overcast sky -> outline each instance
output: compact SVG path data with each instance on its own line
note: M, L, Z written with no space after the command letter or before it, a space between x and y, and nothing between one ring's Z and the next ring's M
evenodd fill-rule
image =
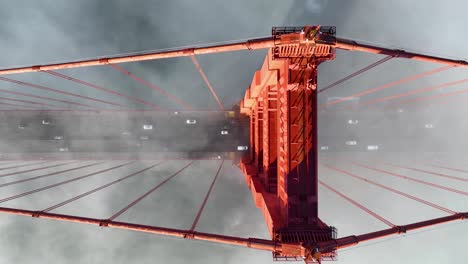
M223 1L207 0L200 3L188 0L158 1L25 1L3 1L0 5L0 67L28 65L106 55L267 36L273 26L317 24L337 26L338 35L386 46L458 58L468 58L466 25L468 4L462 0L452 0L449 4L434 0L416 1L313 0L291 1L262 0L256 1ZM156 237L151 235L13 216L0 216L0 263L271 263L271 253ZM432 231L342 252L337 263L467 263L468 226L464 223L445 227ZM216 170L217 160L194 165L117 220L181 228L189 227ZM198 230L243 236L267 237L267 231L260 211L255 208L240 171L227 162L200 221ZM188 57L161 61L126 64L120 65L199 108L216 107L216 103ZM199 56L199 61L225 106L229 107L239 101L250 82L254 71L261 66L266 51ZM59 209L57 212L105 218L185 164L171 161L129 181ZM321 168L320 177L398 224L404 224L444 215L436 211L348 179L338 173ZM358 78L331 89L318 100L324 101L329 96L346 96L391 81L438 67L434 65L397 59L388 62ZM358 234L386 227L328 192L320 190L320 213L324 221L337 227L340 235ZM140 162L91 179L6 203L1 206L40 209L152 164L148 162ZM175 107L158 94L136 83L108 66L63 71L63 73L168 107ZM336 61L324 63L320 68L319 85L324 86L382 58L376 55L338 51ZM458 211L468 211L466 197L448 194L400 181L393 181L344 163L338 163L339 167L378 179ZM135 106L139 105L117 97L40 73L8 76L8 77ZM466 69L454 69L444 73L423 79L366 97L370 99L448 81L466 78ZM86 174L84 170L0 189L1 198L56 182L59 177L69 178ZM463 156L428 155L423 158L463 168L467 163ZM1 88L58 98L77 99L2 82ZM416 163L415 157L395 154L389 158L405 164ZM23 177L43 175L43 170L1 179L2 183ZM439 181L467 191L468 184ZM417 177L428 177L407 171L393 170ZM107 168L120 163L110 162L95 167ZM450 91L466 89L461 85L446 89ZM358 158L368 162L372 157L364 155ZM467 174L441 170L462 177ZM57 167L49 171L59 171L65 168Z

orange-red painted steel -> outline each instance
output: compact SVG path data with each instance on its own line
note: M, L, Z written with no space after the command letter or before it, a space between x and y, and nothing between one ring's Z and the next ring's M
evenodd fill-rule
M192 231L153 226L144 225L122 222L105 220L93 218L69 215L50 213L19 209L0 207L0 213L19 215L63 221L87 224L113 228L129 230L167 236L175 237L198 240L208 241L216 243L227 244L246 247L260 250L273 251L280 251L281 252L283 245L274 242L269 240L253 238L245 238L198 232ZM290 245L291 248L295 248L300 251L302 246L298 245Z
M468 66L468 62L467 61L451 59L441 57L426 55L418 53L412 52L407 52L403 50L385 48L370 44L361 43L353 40L341 38L337 38L336 48L341 49L353 51L357 51L371 53L386 55L390 56L415 60L426 62L451 65L451 66L464 67Z
M254 39L236 43L215 45L203 47L196 47L150 53L135 55L128 55L105 58L98 58L94 59L60 63L11 68L4 69L0 69L0 75L25 73L30 72L48 71L73 68L84 67L131 62L162 59L180 57L185 57L193 55L209 54L214 53L227 52L239 50L252 50L270 48L274 46L275 42L271 36L267 38Z
M102 65L110 65L114 67L120 63L190 56L222 110L223 106L195 58L196 55L242 50L269 49L261 70L257 71L240 104L240 113L250 120L250 154L243 158L240 165L257 207L262 209L272 240L226 236L192 231L218 175L218 172L190 231L112 221L117 217L190 165L190 163L106 220L1 207L0 212L6 213L97 225L177 237L235 245L274 252L275 257L299 257L311 261L311 253L318 251L333 258L334 250L366 241L446 222L468 218L468 213L458 213L333 167L327 167L452 214L453 215L361 235L335 239L334 230L321 221L318 216L317 137L317 68L320 63L334 58L335 49L352 50L387 55L387 57L333 84L337 84L392 58L398 57L448 65L325 104L332 105L355 96L361 96L443 71L453 67L467 67L468 62L384 48L345 39L335 38L332 28L321 31L320 26L307 26L298 31L294 28L279 28L274 30L275 36L232 43L131 55L14 68L0 69L0 75L34 72L44 72L123 97L159 109L153 104L55 72L55 70ZM127 164L121 165L64 181L0 200L4 202L124 166ZM54 99L48 99L66 103L90 107L86 105ZM106 188L102 186L84 194ZM42 99L48 98L33 96Z
M132 62L189 56L196 55L209 54L242 50L252 50L272 48L277 44L282 42L271 37L254 39L226 44L213 45L202 47L195 47L164 51L133 55L128 55L105 58L100 58L85 60L59 63L31 66L0 69L0 75L14 74L31 72L48 71L73 68ZM346 50L366 52L423 61L449 65L454 66L468 66L468 62L460 60L455 60L409 52L401 50L394 50L367 44L359 43L355 41L341 38L336 41L336 48ZM286 42L285 44L291 44Z
M409 231L413 231L419 229L450 222L458 220L463 220L468 219L468 211L463 213L457 213L453 215L433 219L419 222L411 224L398 226L383 230L355 236L351 236L345 237L330 241L318 244L318 247L321 252L325 252L348 247L367 241L385 237L390 235L399 234L403 234Z
M143 232L166 236L197 240L207 241L215 243L226 244L261 250L283 253L294 253L305 257L307 253L307 249L300 245L296 244L288 244L275 241L255 238L245 238L198 232L186 230L136 224L124 222L111 221L93 218L61 214L48 213L22 209L0 207L0 213L27 216L62 221L71 222L94 225L105 227ZM320 251L324 253L355 245L359 243L391 235L404 233L426 227L468 218L468 212L463 213L458 213L454 215L443 217L406 225L399 226L379 231L356 236L345 237L325 242L319 243L316 248Z
M176 109L168 110L140 109L105 109L101 108L97 109L63 109L57 108L55 109L17 109L5 110L5 112L18 113L33 113L35 112L61 114L59 113L68 114L103 114L115 114L122 113L120 114L135 113L156 113L165 113L169 114L174 115L182 113L197 113L210 114L229 113L232 111L224 111L203 109L191 110L184 110Z
M290 242L308 244L332 239L335 232L318 218L317 143L317 67L321 62L334 58L335 52L332 44L318 44L279 46L269 50L262 66L254 75L253 79L240 104L240 114L250 119L250 154L243 158L240 165L247 183L251 190L256 206L261 208L271 237L278 242ZM302 256L283 253L274 255L274 259L283 260L290 257L297 258ZM299 32L297 34L309 35L316 28L305 28L303 33ZM280 38L285 39L295 37L294 33ZM335 255L329 254L330 259Z

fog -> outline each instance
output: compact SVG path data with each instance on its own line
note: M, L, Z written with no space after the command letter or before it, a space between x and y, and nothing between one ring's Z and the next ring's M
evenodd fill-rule
M314 0L282 1L271 0L223 2L210 0L200 3L186 0L166 1L69 1L18 1L0 3L0 68L86 58L268 36L272 26L318 24L336 26L338 36L395 48L467 60L465 26L468 22L465 12L468 4L460 0L447 3L431 0L420 3L404 1ZM456 211L467 211L467 197L393 178L353 165L351 160L466 191L468 184L382 164L383 160L464 178L467 173L430 166L435 164L463 170L466 166L466 132L464 94L438 99L398 105L390 102L464 90L466 85L461 84L404 97L370 107L356 107L351 112L337 106L319 110L319 145L329 147L329 151L320 151L320 178L396 224L406 224L447 214L358 181L323 166L330 165L386 184ZM2 215L0 219L0 263L227 263L271 263L271 253L161 237L133 232L39 219ZM22 118L2 114L1 139L2 157L24 154L44 147L11 138L27 135L53 137L59 134L66 136L82 133L96 135L89 146L104 154L98 161L88 160L25 173L20 171L64 163L57 161L34 165L37 161L24 161L18 165L33 165L6 169L11 161L0 161L0 174L19 173L1 178L1 184L101 162L92 166L0 188L0 199L129 162L104 157L110 152L105 143L106 136L114 127L117 135L127 128L141 127L133 115L120 113L114 119L101 115L91 122L88 117L70 118L48 117L56 121L54 133L41 134L39 122L45 117L31 115L29 130L18 131ZM201 117L183 116L176 123L182 126L170 131L157 125L158 132L169 136L152 140L152 147L142 140L125 139L120 141L128 144L138 142L149 149L134 152L142 159L126 166L18 199L5 202L0 206L40 210L154 164L154 158L144 158L153 150L183 144L185 153L193 153L211 146L220 139L208 133L213 125ZM344 250L339 255L338 263L464 263L468 256L464 246L467 242L467 223L454 223L429 231ZM194 161L194 164L117 219L121 221L185 229L190 227L219 165L219 160ZM254 205L250 193L238 168L226 161L197 227L198 231L250 237L269 238L261 212ZM123 68L185 101L196 109L217 109L217 105L189 57L164 60L122 64ZM143 173L57 209L52 212L102 218L108 217L187 164L190 161L168 161ZM198 60L227 110L238 103L264 59L266 51L244 52L198 56ZM436 68L441 66L395 58L359 76L319 94L319 104L326 103L329 97L344 97ZM179 105L108 66L62 70L59 72L169 109L182 109ZM320 216L326 223L337 227L340 236L376 231L387 227L329 191L320 188ZM125 105L130 108L144 109L140 103L43 73L32 73L5 77ZM336 59L319 66L319 89L382 58L378 55L338 51ZM358 98L362 102L467 78L467 69L455 68ZM2 81L1 89L91 105L104 109L113 107L84 99ZM54 104L62 108L70 107L64 103L5 93L0 90L1 97ZM85 148L83 142L69 144L70 151L58 154L65 160L83 159L73 155L75 148ZM199 130L192 130L182 123L189 118L197 118ZM367 145L379 145L378 152L367 152ZM348 119L360 120L356 127L349 126ZM344 143L356 139L358 146L350 147ZM56 151L57 141L46 144ZM216 123L216 132L225 125Z

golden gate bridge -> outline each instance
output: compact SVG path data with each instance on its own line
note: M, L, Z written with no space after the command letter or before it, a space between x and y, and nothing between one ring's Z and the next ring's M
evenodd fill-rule
M312 263L335 259L339 250L361 243L453 221L467 219L468 213L455 211L447 207L358 174L334 164L326 158L320 161L324 169L358 181L442 212L445 216L407 224L399 225L353 198L349 192L340 190L325 180L318 178L319 155L317 115L321 109L340 106L351 111L354 106L345 104L355 98L359 98L455 68L468 67L468 62L381 47L336 37L334 27L322 26L274 27L270 37L219 44L57 63L0 69L0 81L15 84L18 89L10 90L0 89L0 93L19 97L0 97L2 118L22 118L17 129L24 130L32 124L27 117L33 115L40 117L42 124L57 135L62 133L58 126L51 127L62 119L72 119L78 116L96 119L87 123L87 130L92 130L107 118L119 123L118 116L123 113L137 121L149 133L140 135L139 141L148 148L143 154L120 144L126 131L113 134L102 128L98 137L109 136L108 152L93 153L93 137L82 131L69 136L69 140L80 139L92 141L79 147L70 147L64 143L59 149L17 152L4 150L0 177L4 177L86 162L86 164L51 173L1 183L0 188L37 180L87 168L95 168L109 160L122 161L117 165L63 180L24 192L0 198L0 204L123 168L140 160L152 161L150 165L40 210L0 207L0 212L5 213L143 232L192 240L200 240L272 252L275 261L302 261ZM216 171L190 227L182 229L118 221L118 218L192 165L194 160L219 160ZM240 167L255 204L262 211L271 239L241 237L196 231L198 223L226 160L232 160ZM198 109L125 68L125 63L164 59L189 56L220 110ZM268 49L263 65L256 71L243 99L232 109L226 110L197 59L201 55L234 51ZM155 170L168 160L187 160L182 166L105 219L54 213L54 210L148 171ZM431 166L434 170L383 161L370 164L355 160L343 159L344 163L391 177L427 186L442 192L450 192L465 200L468 193L461 187L468 182L468 178L441 172L435 168L460 173L468 173L463 169L441 164ZM371 88L367 90L318 104L317 95L389 61L400 58L440 64L439 67ZM385 224L389 228L368 233L339 237L335 228L326 224L318 216L319 186ZM147 100L59 72L67 69L92 66L109 67L170 100L178 108L166 108ZM317 85L318 65L334 58L337 49L378 54L383 58L323 87ZM33 72L49 75L137 103L139 108L130 108L120 102L70 92L65 90L22 81L5 76ZM466 83L468 79L462 79L359 102L358 107L374 106L383 102L390 104L405 104L453 98L468 91L463 90L409 99L405 97ZM183 126L196 126L205 119L208 129L201 131L194 130L193 135L177 134L176 116L190 115ZM385 167L414 171L462 184L455 187L401 173ZM214 134L207 146L187 154L189 142L198 140L196 133ZM144 140L157 139L167 140L172 137L181 142L168 144L165 153ZM27 87L47 92L40 96L21 91L20 87ZM153 128L148 119L161 120L162 128ZM59 94L69 96L66 101L47 94ZM233 135L236 139L226 140L227 134ZM11 131L4 131L3 136L15 134ZM50 133L45 133L42 139L49 139ZM12 173L7 170L26 168ZM54 139L63 142L62 135ZM26 139L18 135L17 141ZM52 161L60 164L47 165Z

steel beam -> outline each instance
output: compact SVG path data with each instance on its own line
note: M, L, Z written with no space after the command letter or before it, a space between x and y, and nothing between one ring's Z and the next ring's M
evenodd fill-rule
M337 38L336 48L345 50L356 51L378 54L386 55L394 57L397 57L415 60L426 62L434 63L443 64L460 67L468 67L468 61L451 59L440 57L427 55L419 53L407 52L403 50L397 49L392 49L381 47L375 45L362 43L357 41L341 38Z
M369 233L355 236L350 236L341 238L331 241L320 243L318 245L318 250L321 252L327 252L355 245L359 243L377 239L396 234L403 234L409 231L413 231L419 229L450 222L458 220L464 220L468 218L468 211L463 213L459 213L452 215L428 220L410 224L406 225L397 226L379 231Z
M189 239L206 241L223 244L227 244L261 250L277 252L294 249L298 251L298 252L303 251L301 245L281 244L270 240L254 238L245 238L198 232L193 231L161 227L144 225L115 221L70 215L50 213L29 210L0 207L0 213L26 216L56 220L61 221L80 223L112 228L129 230L167 236Z

